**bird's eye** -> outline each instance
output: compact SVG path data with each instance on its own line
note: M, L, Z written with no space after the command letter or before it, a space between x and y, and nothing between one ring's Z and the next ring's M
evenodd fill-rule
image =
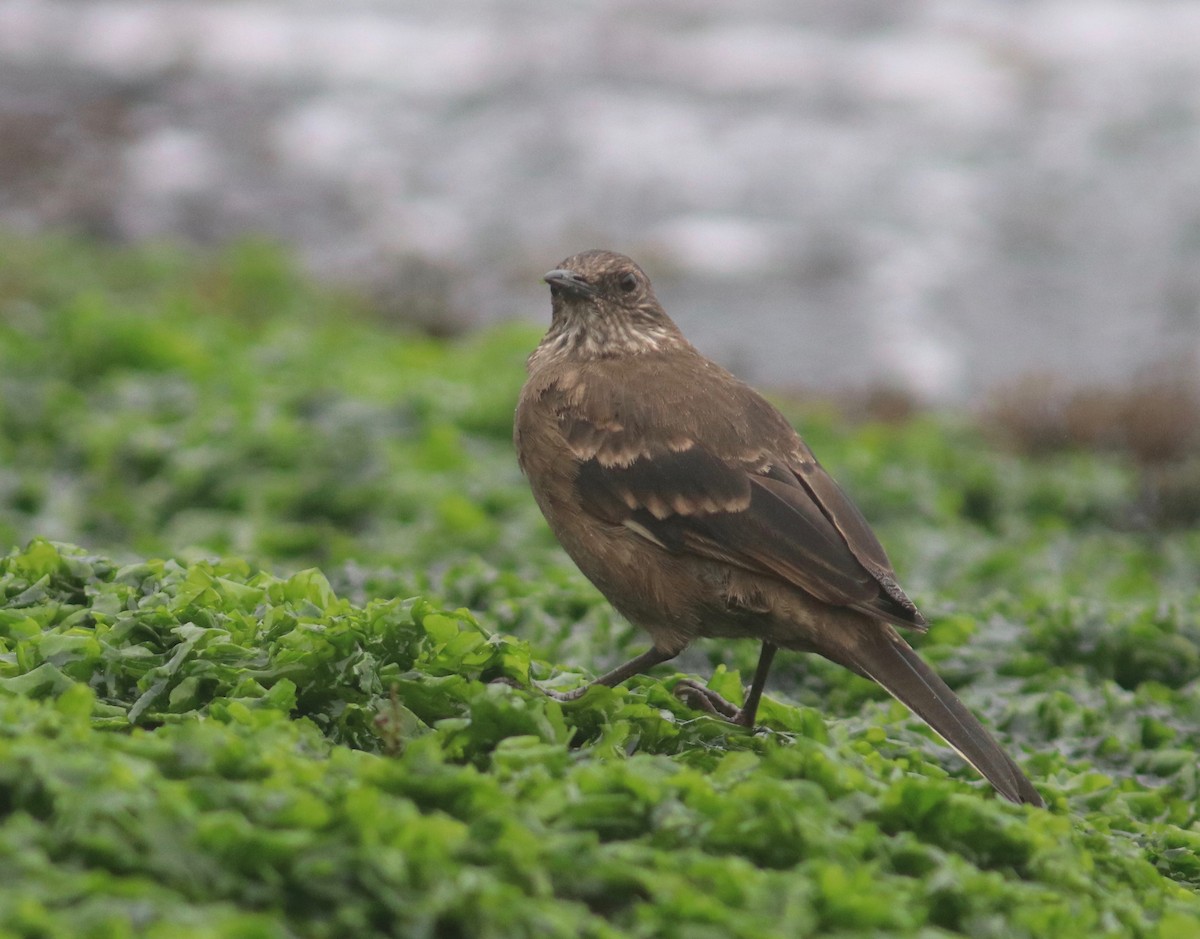
M622 291L628 293L633 291L637 285L637 279L635 274L631 272L627 272L618 280L618 285Z

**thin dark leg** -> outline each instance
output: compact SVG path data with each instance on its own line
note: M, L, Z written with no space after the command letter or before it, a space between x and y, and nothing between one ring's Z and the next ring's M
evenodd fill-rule
M764 642L761 651L755 674L745 700L744 704L733 722L753 728L756 714L770 669L778 647L772 643Z
M612 687L635 675L643 672L674 657L678 653L668 653L652 647L647 651L587 684L579 688L566 692L560 692L534 685L548 696L562 702L574 701L585 695L590 688L596 685Z
M591 683L612 687L637 674L644 672L657 665L674 658L677 653L670 653L651 647L649 650L598 678Z
M717 693L696 681L685 678L675 685L675 695L686 703L742 726L753 727L757 711L769 671L778 648L774 643L764 642L761 651L755 674L747 694L742 708L737 708Z

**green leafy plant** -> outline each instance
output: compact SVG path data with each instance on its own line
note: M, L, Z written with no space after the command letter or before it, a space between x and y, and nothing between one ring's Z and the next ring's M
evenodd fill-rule
M644 646L554 546L514 465L509 439L512 407L536 330L509 326L453 342L433 341L379 321L354 301L309 287L272 248L251 243L206 260L165 252L116 252L67 241L3 239L0 272L0 541L0 721L0 936L61 936L756 936L1191 937L1200 914L1197 752L1200 747L1200 600L1195 583L1200 536L1184 526L1139 530L1137 472L1118 455L1060 451L1033 462L994 449L967 423L943 416L847 426L826 409L787 404L813 446L865 509L933 626L921 649L1029 770L1051 805L1043 812L999 802L924 726L855 675L802 655L781 655L753 734L686 709L673 695L670 667L562 705L530 686L572 687ZM751 643L699 645L675 664L736 700L756 653Z

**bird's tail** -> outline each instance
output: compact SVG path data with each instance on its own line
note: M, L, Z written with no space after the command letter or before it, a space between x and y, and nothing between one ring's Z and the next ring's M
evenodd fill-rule
M1044 806L1043 799L1022 771L944 682L891 627L873 624L861 630L857 641L843 647L835 659L875 681L923 720L1005 797L1013 802Z

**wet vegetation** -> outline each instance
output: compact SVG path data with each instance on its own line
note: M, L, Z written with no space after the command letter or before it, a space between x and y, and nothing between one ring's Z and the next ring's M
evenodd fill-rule
M670 693L680 674L699 674L734 699L757 654L751 643L706 643L653 674L565 705L494 679L570 687L644 647L554 545L516 469L509 439L512 408L536 330L511 326L447 343L381 323L355 301L308 286L273 248L246 243L214 259L5 238L0 251L0 686L0 934L26 937L555 936L756 936L1191 937L1200 914L1197 748L1200 744L1200 550L1195 409L1186 380L1074 399L1032 382L1000 397L981 421L890 410L852 420L823 402L783 402L810 443L871 519L932 628L921 649L1027 769L1051 806L1043 811L1003 803L922 725L866 681L804 655L781 656L753 734L687 710Z

